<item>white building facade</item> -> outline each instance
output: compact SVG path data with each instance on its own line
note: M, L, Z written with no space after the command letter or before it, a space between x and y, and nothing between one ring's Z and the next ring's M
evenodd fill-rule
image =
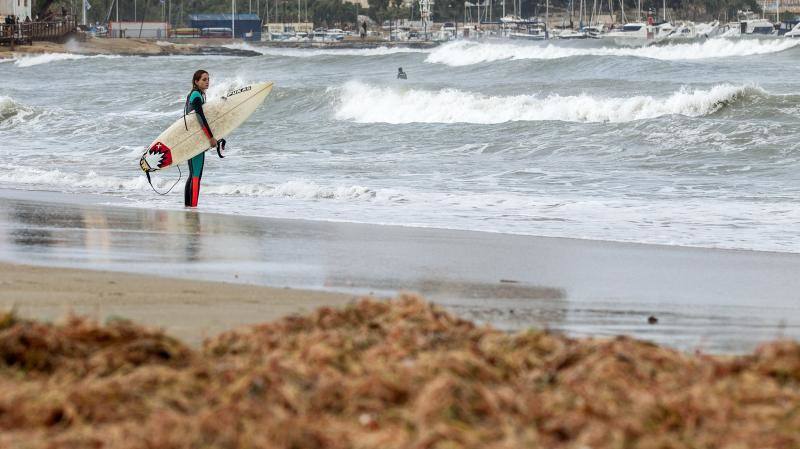
M159 39L168 37L169 24L165 22L119 22L111 21L108 25L108 36L116 38L154 38Z
M0 0L0 21L1 23L6 16L11 15L19 17L20 21L24 21L26 17L33 19L31 13L33 0Z

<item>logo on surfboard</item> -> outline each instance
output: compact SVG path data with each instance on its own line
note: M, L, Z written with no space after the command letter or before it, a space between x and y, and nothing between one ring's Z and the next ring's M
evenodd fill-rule
M168 166L172 164L172 157L170 148L160 142L156 142L141 158L140 163L141 168L145 171L150 171L159 169Z
M247 86L242 88L230 91L228 93L225 97L230 97L237 94L249 91L252 89L252 86Z

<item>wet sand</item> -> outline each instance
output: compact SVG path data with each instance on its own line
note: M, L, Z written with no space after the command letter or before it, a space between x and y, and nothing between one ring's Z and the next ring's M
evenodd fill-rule
M143 284L162 277L241 283L362 295L394 296L398 291L414 291L468 319L489 323L501 329L552 328L577 336L626 334L683 349L716 352L747 352L760 342L782 337L800 338L800 254L691 248L431 229L218 215L197 210L154 210L104 205L107 199L42 192L0 191L0 260L20 264L89 269L140 274ZM220 308L208 307L207 314L215 314ZM647 322L652 315L658 324Z
M15 310L19 316L37 320L58 321L71 314L87 316L101 322L116 318L130 319L142 325L163 329L167 333L193 345L198 345L204 339L239 326L275 320L285 316L308 313L321 306L338 306L353 301L355 296L346 294L194 280L162 278L115 272L34 266L0 263L0 311Z

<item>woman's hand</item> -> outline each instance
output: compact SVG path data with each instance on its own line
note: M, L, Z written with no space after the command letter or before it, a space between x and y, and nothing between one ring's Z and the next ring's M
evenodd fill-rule
M212 137L209 140L211 147L216 147L217 143L217 139L216 139Z

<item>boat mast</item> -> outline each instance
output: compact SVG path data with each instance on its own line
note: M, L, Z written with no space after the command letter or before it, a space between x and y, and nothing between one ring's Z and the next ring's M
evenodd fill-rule
M545 29L545 39L549 39L549 0L546 0Z
M574 24L573 22L574 8L574 0L570 0L570 11L569 15L570 25L570 29L572 29Z
M614 18L613 1L614 0L608 0L609 10L610 15L610 19L612 22L613 25Z

